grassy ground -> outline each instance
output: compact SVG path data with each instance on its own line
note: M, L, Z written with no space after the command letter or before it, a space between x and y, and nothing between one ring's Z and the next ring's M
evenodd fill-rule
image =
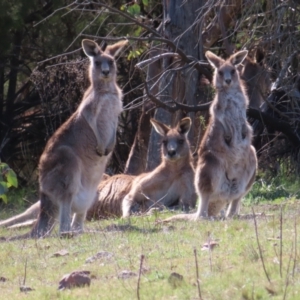
M299 242L297 238L297 227L299 227L299 212L300 206L298 201L292 199L284 201L282 205L274 204L255 205L255 212L264 212L273 215L257 218L257 232L263 261L260 257L254 219L240 220L184 222L163 225L155 223L157 219L163 219L171 214L162 212L152 216L132 217L130 227L123 220L106 220L98 222L86 222L86 228L95 231L68 239L60 239L54 236L43 240L31 240L0 243L0 276L8 280L0 283L1 299L137 299L138 274L140 270L141 254L145 257L143 262L139 288L139 299L200 299L197 283L196 267L198 266L200 289L202 299L300 299L300 285ZM76 270L87 270L91 272L92 279L90 287L76 288L70 290L58 291L58 283L62 276ZM183 276L183 280L177 285L171 284L169 278L173 271ZM208 237L219 244L211 250L202 250L203 244L208 241ZM90 263L85 261L100 251L106 251L107 255ZM10 236L21 232L19 231L12 232L5 229L0 229L0 236ZM20 287L25 281L25 285L35 290L27 293L20 293ZM136 274L129 278L122 278L121 273L126 270ZM66 250L68 255L55 257L55 252ZM243 206L242 213L251 213L252 208ZM7 216L7 212L1 210L0 219ZM197 266L195 262L195 248L197 256ZM265 263L266 274L263 267Z

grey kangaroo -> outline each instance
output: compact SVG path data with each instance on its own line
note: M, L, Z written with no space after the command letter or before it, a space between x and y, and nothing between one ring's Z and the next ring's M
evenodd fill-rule
M198 151L198 160L195 175L195 185L199 198L198 210L195 214L187 215L186 214L174 216L164 221L180 219L195 220L199 218L205 218L218 215L221 210L228 204L229 204L226 214L227 218L239 213L240 201L249 191L255 179L257 164L256 153L254 148L251 144L252 136L252 128L248 123L246 117L246 111L248 103L248 99L243 85L240 79L237 67L243 62L247 55L248 51L239 51L226 60L224 60L207 50L206 55L209 62L215 69L214 78L214 85L216 89L216 94L210 108L210 120Z
M90 80L90 86L85 93L79 107L73 114L54 134L49 140L39 161L39 178L40 210L38 219L28 237L35 238L43 237L51 232L58 214L59 224L59 231L61 235L67 234L71 231L82 232L87 211L93 204L99 183L103 174L108 160L115 144L118 117L122 110L122 92L116 82L116 64L114 58L128 41L123 41L101 48L95 42L85 39L82 43L82 48L90 60L89 76ZM74 215L72 220L72 212Z

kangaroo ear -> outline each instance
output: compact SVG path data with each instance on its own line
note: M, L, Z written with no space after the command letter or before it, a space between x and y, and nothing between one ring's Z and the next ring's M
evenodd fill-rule
M82 41L82 47L85 53L88 57L94 57L99 54L100 54L100 50L101 51L98 45L98 44L91 40L85 39L83 40Z
M210 51L206 51L205 55L208 61L215 69L219 68L222 63L224 63L224 60L216 55Z
M108 45L106 48L105 52L110 54L110 55L114 57L118 55L118 54L122 49L128 42L128 40L124 40L120 41L112 45Z
M230 61L234 66L238 66L239 65L244 61L248 54L248 51L247 50L243 50L241 51L240 51L232 55L229 60L230 60Z
M189 131L191 127L191 122L192 124L191 118L187 117L185 118L184 118L180 121L179 122L177 126L177 131L181 134L187 134Z
M156 132L162 136L165 136L170 129L168 126L154 119L150 119L150 121Z

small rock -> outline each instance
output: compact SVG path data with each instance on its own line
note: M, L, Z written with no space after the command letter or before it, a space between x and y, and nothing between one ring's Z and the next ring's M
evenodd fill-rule
M126 279L137 276L137 274L131 271L125 270L121 271L118 275L118 279Z
M70 289L74 287L82 287L86 285L90 286L91 279L89 278L90 271L75 271L71 273L64 275L62 279L60 280L59 285L59 290Z
M176 288L180 286L181 284L182 286L183 280L183 276L175 272L171 273L168 279L169 284L174 288Z
M30 291L34 291L35 290L31 288L26 286L20 286L20 290L21 292L25 292L26 293Z
M211 242L208 242L204 244L203 245L201 249L202 251L209 250L213 250L215 247L216 246L220 245L218 243L214 241L209 241Z
M69 252L67 250L63 249L64 250L61 250L53 254L52 257L57 257L69 255Z
M8 279L2 276L0 278L0 282L4 282L8 281Z
M112 253L104 251L101 251L99 252L95 255L87 259L86 259L85 263L90 263L94 262L94 261L102 258L106 258L108 259L112 257L113 255Z

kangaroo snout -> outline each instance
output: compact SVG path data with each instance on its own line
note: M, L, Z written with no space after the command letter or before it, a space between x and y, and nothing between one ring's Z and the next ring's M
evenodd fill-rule
M107 77L109 74L109 70L105 69L107 70L102 70L102 74Z
M172 149L173 150L168 150L167 155L168 153L168 156L172 158L173 157L176 155L176 150Z
M231 79L227 79L224 81L228 84L226 85L230 85L231 81Z

